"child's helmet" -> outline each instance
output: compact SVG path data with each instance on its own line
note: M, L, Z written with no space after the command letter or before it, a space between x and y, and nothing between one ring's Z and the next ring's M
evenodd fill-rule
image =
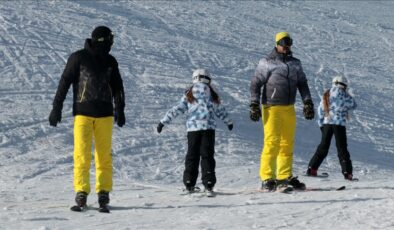
M211 80L211 76L209 72L205 69L196 69L195 71L194 69L192 76L193 84L198 82L207 83L205 84L210 84Z
M341 76L335 76L332 81L333 84L336 85L342 86L346 88L348 84L348 82L346 78L347 77Z

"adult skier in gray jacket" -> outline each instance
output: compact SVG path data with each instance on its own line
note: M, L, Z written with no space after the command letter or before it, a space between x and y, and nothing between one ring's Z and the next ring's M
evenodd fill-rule
M297 178L292 176L292 166L296 120L295 110L294 106L297 89L300 93L304 104L304 114L306 119L314 119L314 110L308 85L307 80L300 61L292 56L291 48L292 40L289 33L285 32L280 32L276 34L276 46L273 50L267 57L260 60L251 83L250 90L251 93L250 116L253 121L259 121L261 115L263 116L264 134L264 145L261 157L260 177L263 182L261 187L266 190L273 191L279 186L284 187L290 185L297 189L305 189L305 184L300 182ZM260 102L262 103L263 113L261 113L260 106Z

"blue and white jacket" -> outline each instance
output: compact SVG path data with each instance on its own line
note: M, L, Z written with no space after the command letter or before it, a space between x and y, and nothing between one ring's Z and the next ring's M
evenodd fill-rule
M221 119L227 125L233 124L224 106L220 104L214 103L211 95L211 91L208 85L203 83L195 83L192 88L192 92L195 99L195 101L191 103L187 101L186 95L184 95L178 104L169 110L161 121L164 124L168 124L181 113L186 113L187 117L186 125L188 132L213 129L213 131L216 127L215 115Z
M348 115L349 110L356 109L357 105L353 97L348 94L343 88L334 85L330 90L329 103L329 111L327 115L324 111L323 102L323 97L320 103L318 109L318 123L320 127L325 124L329 124L336 125L346 126L346 122Z

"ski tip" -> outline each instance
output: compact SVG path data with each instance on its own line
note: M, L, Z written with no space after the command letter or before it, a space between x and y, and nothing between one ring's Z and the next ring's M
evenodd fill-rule
M347 189L346 188L346 186L342 186L340 188L339 186L336 190L338 191Z

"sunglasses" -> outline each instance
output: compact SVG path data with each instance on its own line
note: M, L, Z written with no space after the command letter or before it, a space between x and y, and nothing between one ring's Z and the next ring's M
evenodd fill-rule
M293 40L289 37L285 37L283 38L277 42L277 45L284 46L282 47L287 46L292 46L293 42Z

